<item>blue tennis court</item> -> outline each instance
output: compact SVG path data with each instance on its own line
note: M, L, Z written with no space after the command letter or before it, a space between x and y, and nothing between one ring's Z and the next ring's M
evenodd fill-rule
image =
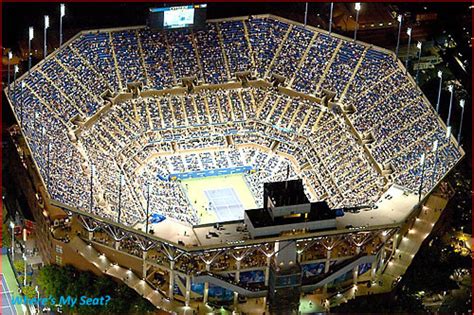
M12 300L11 293L6 282L3 274L1 274L2 282L2 303L1 314L4 315L16 315L17 313L14 306L12 304Z
M210 204L210 208L214 210L219 221L229 221L241 219L243 218L244 208L234 189L232 188L224 188L220 189L215 189L205 190L205 194Z

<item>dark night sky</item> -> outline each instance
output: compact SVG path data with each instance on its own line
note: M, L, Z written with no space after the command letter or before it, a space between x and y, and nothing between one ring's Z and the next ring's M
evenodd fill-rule
M66 16L63 21L66 35L72 36L77 30L86 29L138 25L145 24L148 7L163 6L163 3L66 3ZM2 23L3 29L3 47L12 47L21 39L26 38L28 26L34 26L37 32L42 32L43 24L43 15L50 14L50 32L54 32L58 29L59 19L59 3L4 3ZM271 13L301 21L303 20L304 2L282 3L245 3L227 2L225 3L208 3L208 18L217 18L255 14ZM429 10L437 11L441 15L450 18L445 20L458 20L455 17L466 12L468 4L464 3L437 3L430 5ZM323 16L328 14L329 8L329 3L310 3L309 14L321 13ZM422 11L425 4L411 4L398 4L404 10Z

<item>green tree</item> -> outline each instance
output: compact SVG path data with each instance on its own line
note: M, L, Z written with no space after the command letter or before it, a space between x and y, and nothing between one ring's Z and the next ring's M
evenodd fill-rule
M71 266L65 266L61 267L53 265L49 265L41 269L37 278L37 283L42 289L45 295L51 295L56 298L68 295L79 298L85 296L92 298L106 296L110 296L110 302L106 305L100 306L77 305L73 308L66 306L62 307L67 313L84 314L146 314L147 312L155 310L154 306L147 300L141 297L132 289L122 283L118 283L108 277L97 276L90 272L84 271L80 271Z
M14 264L14 267L17 273L24 273L25 263L23 260L15 260L13 266Z
M25 296L30 299L36 297L36 293L37 294L35 290L32 286L24 286L23 288L22 286L22 291Z
M11 231L8 225L8 224L4 223L6 224L2 224L2 232L1 247L8 248L12 247L11 246Z

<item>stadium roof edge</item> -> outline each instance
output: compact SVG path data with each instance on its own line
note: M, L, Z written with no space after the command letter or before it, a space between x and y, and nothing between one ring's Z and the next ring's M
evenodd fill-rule
M250 239L245 240L241 243L236 244L218 243L210 245L190 246L184 246L152 234L147 234L141 230L135 229L99 216L97 215L79 210L55 200L50 200L52 205L85 216L90 217L100 222L103 222L109 225L115 226L128 231L148 238L152 240L158 241L169 244L174 247L186 252L198 252L204 250L220 249L224 247L228 248L252 246L254 245L276 241L305 239L316 238L327 236L367 231L371 231L391 229L396 229L400 227L401 222L391 224L372 226L366 228L354 229L337 229L311 232L304 234L303 238L301 234L297 235L289 235L268 237L264 238Z

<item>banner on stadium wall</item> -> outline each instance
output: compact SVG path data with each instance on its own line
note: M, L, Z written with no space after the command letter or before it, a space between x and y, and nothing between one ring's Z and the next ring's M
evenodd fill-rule
M226 175L243 173L250 172L254 169L250 166L240 166L242 167L224 168L209 170L199 171L180 173L172 174L168 175L171 180L175 180L179 179L180 180L196 178L200 178Z

